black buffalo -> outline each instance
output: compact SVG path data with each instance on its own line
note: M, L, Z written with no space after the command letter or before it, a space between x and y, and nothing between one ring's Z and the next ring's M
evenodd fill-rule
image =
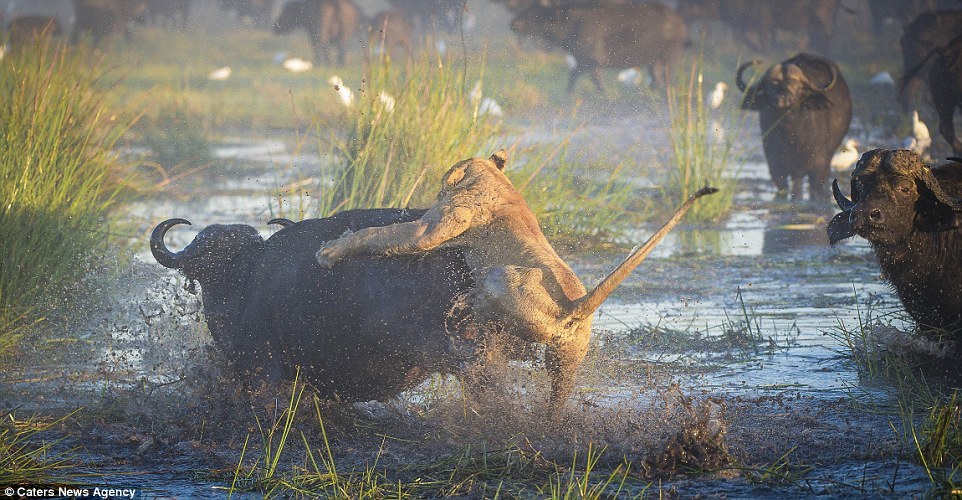
M285 4L273 27L274 34L281 35L289 33L297 29L304 29L308 34L315 62L331 62L329 50L333 49L336 62L342 66L345 62L345 54L354 34L360 26L361 14L357 6L350 0L295 0Z
M908 111L912 108L930 73L928 66L933 51L948 44L951 40L962 33L962 10L938 10L924 12L909 24L900 40L903 60L903 74L900 84L899 100L904 110Z
M379 47L390 53L403 49L406 55L410 56L412 52L412 39L413 27L405 14L398 9L393 9L380 12L371 20L370 27L371 42L375 47Z
M424 211L380 209L342 212L326 219L312 219L292 224L264 240L253 227L241 224L208 226L183 250L174 254L164 246L164 236L173 225L189 223L181 218L164 221L153 230L150 242L151 252L161 265L179 270L189 281L201 284L205 316L214 341L243 375L271 381L292 380L297 366L303 378L315 386L322 397L353 401L389 398L418 384L435 372L453 372L471 352L472 343L460 337L464 324L459 298L473 283L462 255L458 250L439 250L423 256L361 257L349 260L333 269L320 268L314 256L321 243L362 228L417 220Z
M815 51L826 53L831 47L835 16L840 2L836 0L681 0L679 4L679 12L687 22L702 20L716 19L730 27L736 39L754 50L769 50L777 39L777 34L780 30L808 36L807 44Z
M945 46L937 49L935 59L930 70L929 81L929 86L934 106L939 116L939 130L944 139L951 145L955 154L962 154L962 142L957 138L953 121L956 108L962 105L962 36L957 36Z
M759 63L754 61L743 64L736 73L736 85L745 94L742 104L743 109L758 111L763 146L771 177L777 188L779 198L787 198L790 180L793 200L801 200L803 178L807 176L809 184L809 199L814 200L827 200L831 158L848 130L852 115L852 104L848 86L836 63L824 57L801 53L769 68L759 80L749 87L743 79L744 69Z
M890 282L906 310L923 330L949 330L957 335L962 332L962 235L959 227L962 220L962 163L955 162L935 168L928 168L915 153L904 150L874 150L863 154L852 175L851 199L846 198L835 183L832 188L841 211L827 226L831 244L858 234L870 242L885 278Z
M94 43L98 43L103 39L118 35L129 37L129 23L144 14L147 8L147 0L74 0L75 16L76 16L72 38L74 42L83 36L90 36Z
M569 71L568 92L572 91L579 74L588 72L598 91L603 92L601 67L647 67L656 85L665 88L670 80L670 67L686 43L687 31L682 18L667 6L657 4L619 5L602 4L575 6L533 6L518 14L511 22L511 28L518 34L536 36L570 53L578 63Z

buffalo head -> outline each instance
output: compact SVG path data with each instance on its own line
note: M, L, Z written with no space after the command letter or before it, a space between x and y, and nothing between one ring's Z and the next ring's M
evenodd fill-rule
M830 108L831 102L825 95L834 88L839 79L837 67L820 58L812 58L824 67L827 82L794 62L797 57L787 61L771 66L759 81L750 86L744 82L743 73L747 68L759 65L761 61L755 60L742 64L738 69L736 75L736 83L739 89L746 94L741 108L751 110L770 109L787 110L801 107L812 108Z
M914 232L940 232L958 227L962 216L962 201L948 194L932 172L915 153L905 150L889 150L875 149L862 155L852 175L851 199L846 198L839 189L836 179L833 183L833 192L836 201L842 212L836 215L828 226L828 235L832 244L857 234L870 241L874 246L883 247L897 245Z
M169 219L158 224L152 232L150 239L150 249L155 259L163 266L181 271L191 281L198 281L204 286L221 282L239 265L235 260L239 257L243 257L262 245L264 241L257 231L251 226L240 224L225 225L213 224L201 231L187 247L176 253L169 250L164 243L164 237L170 228L179 224L191 224L186 219Z

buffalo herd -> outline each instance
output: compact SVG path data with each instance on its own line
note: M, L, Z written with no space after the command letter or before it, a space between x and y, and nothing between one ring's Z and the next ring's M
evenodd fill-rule
M649 72L652 89L664 92L685 53L708 22L731 31L734 41L750 54L780 45L779 34L789 32L802 51L767 63L750 58L732 71L731 78L742 93L740 109L757 113L761 146L779 200L814 209L827 208L831 192L840 211L827 225L828 241L833 245L856 235L868 241L888 282L921 332L962 337L962 158L931 168L925 155L905 150L874 149L861 156L851 174L850 195L830 179L832 156L849 132L853 114L852 91L841 66L826 55L837 48L835 27L838 15L861 16L871 24L871 37L901 28L902 71L891 100L906 114L928 101L939 117L938 130L956 155L962 155L962 141L956 135L952 118L962 103L962 12L936 0L865 0L866 16L841 0L679 0L672 2L617 0L490 0L510 13L510 31L570 55L566 91L574 95L581 74L587 75L599 95L605 92L604 70L637 67ZM171 218L155 226L149 248L160 265L177 270L203 290L204 313L214 340L245 380L291 380L297 367L323 397L351 401L389 398L424 381L432 373L451 373L472 386L470 367L485 348L473 323L470 302L479 270L470 268L461 249L454 247L411 255L376 256L358 255L328 269L320 266L314 256L319 247L350 232L418 220L424 211L368 208L298 222L274 220L284 227L265 240L253 226L209 225L181 252L173 252L163 243L166 233L187 220ZM270 26L276 35L296 33L309 39L315 62L343 64L364 39L410 57L424 35L438 29L464 30L467 3L436 0L391 1L383 12L370 17L352 0L220 0L222 7ZM127 36L130 22L143 17L185 28L190 1L72 0L77 19L71 37ZM32 18L21 29L39 31L50 26Z

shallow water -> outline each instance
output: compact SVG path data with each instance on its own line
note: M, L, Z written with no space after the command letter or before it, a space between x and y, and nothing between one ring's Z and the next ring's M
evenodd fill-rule
M853 330L865 313L867 299L872 298L875 313L898 311L898 302L877 275L867 243L857 239L829 249L824 227L832 211L801 209L772 204L774 194L763 163L747 162L736 169L741 180L737 209L722 227L707 229L677 228L599 312L594 323L601 354L608 345L619 345L623 363L663 367L684 390L738 401L788 397L805 398L804 408L817 414L822 405L831 405L838 415L828 421L858 419L858 412L837 402L849 398L855 388L884 402L885 392L861 387L857 372L839 353L845 349L832 335L842 325ZM135 248L141 271L118 287L114 300L123 305L87 323L89 341L99 352L59 368L24 367L22 379L52 377L60 370L74 371L74 389L96 393L117 385L166 384L178 382L210 337L191 320L165 325L159 320L197 315L198 301L182 291L183 279L155 264L141 235ZM144 236L155 223L170 217L188 217L195 225L171 230L166 242L174 250L184 247L208 223L248 223L267 237L275 230L265 224L274 213L273 196L284 186L301 179L322 161L320 157L292 153L288 145L275 141L233 141L215 149L215 156L243 165L235 171L211 174L202 193L196 188L130 204L126 214ZM830 454L802 485L759 486L740 481L695 478L677 481L671 486L683 494L754 496L814 493L833 495L884 491L884 480L896 475L899 494L924 492L929 484L920 469L905 464L896 472L893 457L859 461L857 451ZM624 338L654 330L655 325L662 330L701 334L708 338L724 336L726 331L748 328L762 342L715 351L698 351L702 343L679 349L645 349L643 343L625 345ZM143 483L161 495L200 497L220 495L210 482L184 479L184 474L142 476ZM647 380L630 374L605 387L584 387L581 392L598 405L616 405L644 390ZM619 255L574 255L571 263L589 286L620 260ZM884 417L854 423L866 437L852 439L856 447L871 448L874 439L893 438ZM625 231L625 241L643 241L655 228ZM846 490L837 485L864 482L870 475L874 485ZM118 474L148 470L122 465L115 468ZM787 417L782 424L792 427L798 423ZM734 419L733 428L751 419Z

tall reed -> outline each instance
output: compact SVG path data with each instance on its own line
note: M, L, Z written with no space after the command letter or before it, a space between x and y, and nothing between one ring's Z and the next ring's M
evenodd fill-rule
M467 81L465 73L444 60L425 55L407 63L403 68L394 66L385 58L374 58L369 65L363 86L354 88L355 100L346 111L348 132L345 140L339 141L336 150L340 168L333 173L333 189L322 190L318 211L324 216L343 209L356 208L426 206L431 204L440 178L453 160L484 154L502 145L492 143L492 138L501 137L499 123L479 111L479 100L471 99L470 91L476 84Z
M103 106L103 93L97 86L105 74L98 63L91 64L90 54L40 42L8 54L0 63L0 135L0 255L0 353L8 352L23 334L25 326L43 318L53 300L64 298L88 272L100 266L92 257L103 251L107 227L104 217L118 195L119 183L113 172L119 158L110 149L128 127Z
M674 168L670 170L666 189L669 196L682 200L708 184L719 189L719 193L696 204L689 212L689 220L716 221L728 214L731 208L737 181L735 175L726 175L726 169L735 159L733 146L738 124L737 115L730 111L725 113L725 108L711 110L704 98L702 60L699 55L693 59L688 74L668 87L667 92L668 107L671 124L670 139L674 155Z

